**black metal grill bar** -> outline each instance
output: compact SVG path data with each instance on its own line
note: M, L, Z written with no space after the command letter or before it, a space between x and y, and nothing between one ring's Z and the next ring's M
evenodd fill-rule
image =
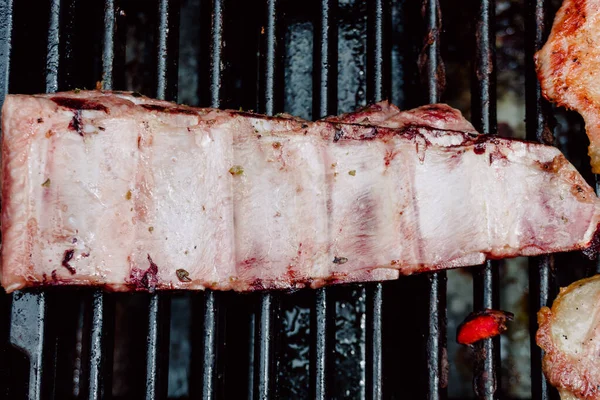
M526 93L526 121L527 139L534 140L547 144L554 144L548 118L550 107L549 103L543 98L540 85L536 75L533 55L543 44L548 31L547 23L549 0L527 0L526 5ZM551 398L551 389L542 371L542 363L543 351L536 345L534 333L537 329L536 313L541 307L550 305L552 299L551 290L552 273L554 256L548 256L530 257L529 264L530 310L531 368L532 400L547 400Z
M105 0L104 23L103 54L102 52L102 85L103 89L108 90L112 89L113 83L114 50L115 20L115 0Z
M278 0L266 0L266 19L264 29L264 45L261 56L264 62L263 67L261 72L262 76L262 84L260 90L261 99L260 103L261 111L268 115L274 115L276 106L275 100L276 94L275 86L276 84L277 44L277 29L278 17L277 12Z
M157 86L156 93L158 99L175 100L176 96L172 93L172 89L177 87L176 78L177 75L172 73L173 64L177 66L177 47L173 45L173 38L178 39L178 20L176 24L173 19L178 19L179 7L179 1L158 0L158 12L157 61Z
M367 97L370 102L386 99L389 94L388 80L386 74L388 70L387 65L390 61L389 54L386 54L385 39L386 21L390 14L389 3L385 0L375 0L368 3L367 38ZM382 321L383 287L382 283L367 284L366 301L366 391L366 398L376 400L381 399L383 395L383 379L382 368L383 364Z
M551 398L551 389L542 371L542 365L543 351L537 345L535 341L535 333L538 327L536 315L541 307L550 305L552 300L550 288L552 278L551 271L553 267L554 260L553 256L530 257L529 285L531 294L537 294L537 296L530 294L530 313L531 369L532 400L547 400Z
M217 360L216 356L217 352L217 342L216 338L218 333L217 326L218 309L217 306L217 296L215 292L207 290L204 295L203 302L203 330L203 339L202 384L202 399L211 399L216 398L217 392L217 368L216 366Z
M28 398L32 400L40 400L47 394L48 386L43 384L44 374L44 350L46 337L48 305L48 294L44 292L23 292L17 291L12 296L9 339L12 345L24 351L29 358ZM46 63L46 92L51 93L56 92L58 88L59 38L60 0L52 0L50 7ZM8 90L8 83L9 51L6 52L6 65L5 90ZM6 5L12 13L12 2ZM11 31L6 32L9 42ZM10 49L10 43L7 43L7 48ZM12 14L9 18L12 24Z
M91 324L88 335L89 355L84 361L88 365L83 369L85 376L82 377L84 396L91 400L96 400L111 396L112 347L112 342L110 338L113 332L108 332L112 326L111 320L113 313L106 309L108 300L102 290L96 290L92 293L91 312ZM114 0L105 0L104 29L102 61L102 88L110 91L113 87L114 40L115 20L115 9Z
M50 8L50 15L48 35L47 50L46 75L46 93L55 93L58 89L58 78L59 56L59 40L60 32L59 34L60 14L60 0L52 0Z
M0 3L0 107L2 106L6 95L8 93L9 77L10 56L11 50L12 26L12 16L13 0L2 0Z
M366 328L367 332L366 383L366 393L367 399L375 400L379 400L383 398L383 387L382 358L383 354L382 331L382 318L383 286L380 282L367 286L366 309Z
M149 307L146 359L146 388L145 397L148 400L167 398L168 380L169 329L170 321L170 299L167 294L152 293L150 296ZM179 10L179 1L159 0L158 5L157 59L157 80L156 95L158 99L175 100L177 83L175 68L177 64L177 58Z
M496 111L495 53L495 0L482 0L479 4L477 15L475 60L473 94L472 98L473 106L473 121L476 129L480 132L486 134L495 134L497 130ZM481 341L476 344L476 357L474 375L474 390L479 399L498 399L500 359L499 336ZM497 309L499 305L498 286L498 267L497 262L489 261L474 270L474 306L475 310L492 309Z
M155 293L150 295L148 325L147 341L146 364L146 375L145 400L165 399L167 394L167 389L169 338L169 317L170 299L164 294L159 294Z
M333 335L331 323L333 319L332 312L331 297L328 288L320 288L316 293L311 325L312 329L311 368L310 374L311 384L311 398L318 400L323 400L328 399L328 380L330 375L327 355L331 352L331 340L329 340Z
M273 365L274 351L274 336L275 331L274 326L274 301L276 301L273 294L267 293L260 294L259 308L257 314L255 325L255 348L256 354L254 359L257 364L254 368L254 395L256 399L264 400L277 397L273 393L275 385L275 373Z
M446 339L446 286L447 279L445 270L431 274L428 278L429 311L428 328L428 335L426 344L427 370L427 381L428 399L445 399L447 395L447 382ZM426 83L429 103L437 103L440 99L440 90L438 76L441 67L439 55L440 50L441 12L438 0L428 0L425 7L425 19L427 44Z
M275 356L275 330L277 299L275 295L269 292L260 294L259 303L255 318L255 333L254 338L255 354L254 358L253 379L254 384L253 393L254 398L264 400L271 398L276 398L276 387L275 382L277 373L274 360ZM264 32L262 36L263 43L261 51L261 69L259 73L259 102L258 107L260 111L268 115L274 115L276 108L276 84L278 39L277 35L278 13L278 0L266 0L266 19L264 25Z
M0 109L2 108L8 89L9 80L11 44L12 34L12 13L13 5L12 0L0 0ZM0 289L0 358L7 359L8 353L9 333L11 329L9 324L10 317L9 304L9 298L5 293L3 289ZM5 395L6 397L9 383L6 377L10 367L7 361L3 361L0 366L0 396Z
M42 382L45 370L43 361L45 340L47 305L47 294L43 293L21 292L19 291L12 294L11 323L9 337L12 345L24 351L29 357L29 373L27 397L31 400L40 400L44 398L45 394Z
M90 323L91 325L88 337L89 343L89 354L86 361L87 365L84 369L86 375L81 378L84 383L83 392L84 397L93 400L100 400L111 396L112 349L111 332L113 313L109 311L107 296L100 290L95 290L92 294L91 314Z
M212 37L211 50L211 84L210 88L211 92L211 107L219 108L221 101L221 96L222 74L221 68L222 62L223 36L223 16L224 0L213 0L211 36Z
M337 87L336 83L337 61L337 33L335 27L335 2L331 0L321 0L321 13L315 30L314 63L313 118L317 119L336 112L337 108ZM310 378L311 382L311 398L318 400L324 400L330 397L328 393L329 389L329 380L331 376L330 359L327 355L332 353L332 341L335 334L334 330L333 307L330 289L325 287L317 290L315 294L315 301L311 317L311 333L312 337Z
M314 55L315 60L314 65L315 75L313 97L314 112L313 113L313 119L317 119L328 115L337 113L337 34L335 16L335 12L337 1L331 0L320 0L321 11L317 26L315 38Z
M213 291L206 290L203 297L203 330L202 347L203 351L202 360L202 399L211 399L215 398L217 391L217 352L218 318L221 311L218 305L218 301L219 295ZM212 0L212 13L210 59L210 72L211 76L210 85L211 107L219 108L221 104L222 68L223 32L223 16L224 0Z

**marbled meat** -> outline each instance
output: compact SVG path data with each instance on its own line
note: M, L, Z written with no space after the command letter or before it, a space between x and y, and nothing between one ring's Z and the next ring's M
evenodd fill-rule
M310 122L288 116L268 117L252 113L192 108L121 92L84 91L32 96L10 94L4 103L2 121L2 284L8 292L30 286L51 285L98 285L110 290L204 289L248 291L266 289L290 289L339 283L388 280L418 272L480 264L483 260L590 248L595 242L600 204L592 189L557 149L544 145L477 134L459 112L445 105L433 105L402 112L385 101L351 114Z
M561 106L578 111L584 118L590 143L588 151L591 161L592 170L596 174L600 173L600 0L565 0L556 15L550 35L545 45L535 56L537 71L543 93L545 97Z

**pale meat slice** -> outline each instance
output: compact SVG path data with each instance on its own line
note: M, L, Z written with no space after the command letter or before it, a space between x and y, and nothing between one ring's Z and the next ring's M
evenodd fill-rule
M556 15L550 35L547 42L535 56L536 67L544 96L562 106L576 110L585 118L586 129L590 142L588 153L591 159L593 173L600 173L600 0L565 0Z
M74 284L103 286L110 290L201 289L233 290L286 289L359 281L377 281L425 271L478 264L487 259L583 249L592 245L597 231L599 202L592 190L555 147L478 135L459 112L441 104L403 112L386 102L339 118L313 123L293 118L277 118L239 112L185 107L124 93L98 92L68 93L36 96L8 95L3 109L2 180L2 284L8 292L28 286Z
M311 280L313 269L329 264L328 254L327 179L324 163L328 144L319 136L304 134L297 130L300 126L281 119L269 119L235 116L228 126L234 137L233 149L235 162L230 171L233 177L236 267L238 286L249 289L302 287Z
M543 307L538 314L539 329L536 338L537 343L545 352L543 360L543 370L549 382L558 389L562 400L600 400L600 359L598 355L600 351L600 274L593 277L575 282L566 288L562 288L551 308Z
M198 113L162 113L132 106L132 101L113 96L79 95L68 100L58 94L54 102L45 97L15 96L6 101L3 122L3 225L2 282L7 291L33 285L60 284L104 285L114 290L202 287L221 281L229 289L227 278L233 275L233 219L232 198L224 195L230 188L228 169L232 161L232 137L199 123ZM182 277L178 270L186 271Z

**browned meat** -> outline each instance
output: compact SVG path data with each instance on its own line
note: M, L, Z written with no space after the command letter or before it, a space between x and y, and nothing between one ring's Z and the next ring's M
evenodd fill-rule
M589 152L593 173L600 173L600 0L565 0L557 14L548 41L535 57L538 74L544 96L562 106L576 110L584 117L588 136L590 140Z
M536 338L538 344L545 352L543 363L543 370L550 383L558 388L562 400L573 400L577 399L594 400L600 399L600 341L600 275L591 278L577 281L566 288L562 288L551 309L546 307L542 308L538 314L539 329Z
M555 147L478 135L459 112L441 104L404 112L385 102L354 113L314 123L287 117L275 118L240 112L190 108L122 93L84 92L34 96L8 95L3 108L2 175L2 285L9 291L36 285L100 285L112 290L199 289L237 290L284 289L359 281L386 280L413 273L482 263L486 259L582 249L593 244L599 221L600 202L592 190Z

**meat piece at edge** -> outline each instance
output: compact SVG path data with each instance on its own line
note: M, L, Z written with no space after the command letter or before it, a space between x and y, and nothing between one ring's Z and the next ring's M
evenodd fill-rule
M543 360L543 370L550 383L558 389L562 400L600 400L600 360L598 356L600 349L600 274L593 277L577 281L565 288L561 288L559 294L553 303L551 308L543 307L538 313L538 320L539 328L536 335L536 342L545 352Z
M584 118L587 132L590 142L588 151L591 161L592 171L596 174L600 173L600 15L600 0L565 0L555 16L551 32L545 45L536 53L535 58L536 67L543 94L546 98L562 106L578 111Z

